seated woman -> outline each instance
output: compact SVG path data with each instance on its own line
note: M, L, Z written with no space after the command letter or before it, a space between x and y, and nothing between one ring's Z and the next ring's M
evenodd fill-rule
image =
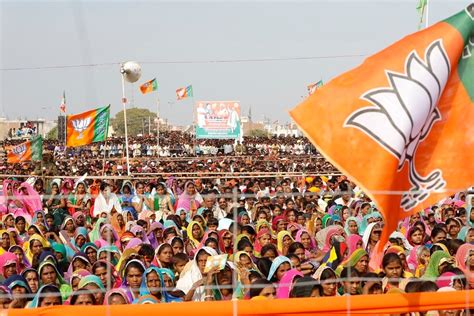
M32 301L30 305L31 308L43 307L61 305L63 301L60 290L54 285L50 284L42 286L38 291Z

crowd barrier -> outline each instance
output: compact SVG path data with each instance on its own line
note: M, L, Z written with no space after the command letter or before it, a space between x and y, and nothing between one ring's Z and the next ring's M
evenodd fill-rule
M277 300L252 300L205 302L195 302L135 305L95 306L60 306L30 309L3 310L0 315L17 316L65 316L104 315L108 316L129 315L173 315L206 316L213 315L226 316L237 315L241 316L260 315L272 316L289 315L301 316L306 315L390 315L421 311L448 310L462 310L470 308L474 302L474 290L464 291L425 293L346 296L342 296L326 298L308 298Z

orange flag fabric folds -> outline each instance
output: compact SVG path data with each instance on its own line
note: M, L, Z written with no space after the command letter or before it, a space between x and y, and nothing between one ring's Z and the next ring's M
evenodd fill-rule
M474 151L470 149L474 143L474 52L472 37L474 33L474 3L465 10L424 30L408 36L365 60L362 65L341 75L319 89L289 113L312 142L334 165L353 179L377 204L384 216L386 228L382 236L382 242L388 240L388 235L396 229L399 220L471 185L474 178L474 168L470 168L474 157Z
M67 147L73 147L86 145L95 142L105 141L108 134L110 111L110 104L109 106L96 109L73 115L67 115L67 141L66 143Z

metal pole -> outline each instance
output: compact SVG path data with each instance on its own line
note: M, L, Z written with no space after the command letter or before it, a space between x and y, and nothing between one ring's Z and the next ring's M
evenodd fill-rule
M429 25L429 0L427 0L426 3L426 14L425 27L426 29Z
M127 174L129 177L130 175L129 152L128 135L127 121L126 112L126 106L127 100L125 96L125 73L123 69L123 64L121 70L122 78L122 101L124 116L125 137L126 154Z
M158 97L157 102L157 157L159 156L158 151L159 151L160 141L160 101Z

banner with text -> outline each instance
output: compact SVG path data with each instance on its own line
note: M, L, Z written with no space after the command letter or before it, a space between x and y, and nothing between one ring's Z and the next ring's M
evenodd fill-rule
M198 101L196 104L196 139L236 139L240 137L241 131L240 106L239 101Z

